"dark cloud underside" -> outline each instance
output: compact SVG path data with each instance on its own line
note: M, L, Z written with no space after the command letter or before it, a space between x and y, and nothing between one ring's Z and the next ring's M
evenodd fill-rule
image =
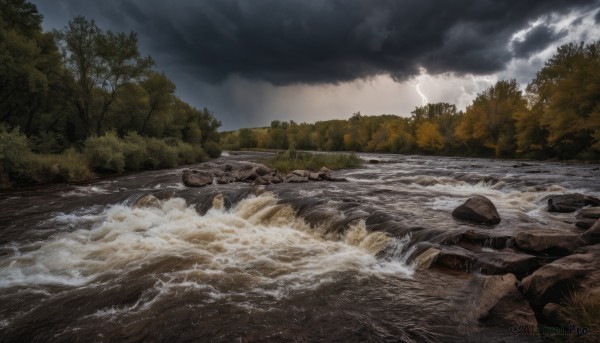
M480 0L435 1L419 0L398 1L324 0L287 1L271 0L236 1L232 0L208 1L183 1L135 0L125 1L109 0L100 2L65 0L60 4L81 9L86 8L97 17L108 18L113 29L138 31L148 48L162 64L174 65L209 82L219 82L231 75L267 81L276 84L305 83L336 83L386 73L400 81L416 74L420 65L433 74L446 72L488 74L502 70L514 56L509 47L512 34L526 27L537 18L554 13L563 14L578 8L597 8L598 2L579 0L564 1ZM523 42L518 42L512 46L518 58L543 49L561 35L542 25L528 33Z

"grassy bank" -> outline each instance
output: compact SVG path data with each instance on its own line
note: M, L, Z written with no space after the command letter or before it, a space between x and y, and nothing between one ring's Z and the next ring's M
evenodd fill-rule
M317 170L323 167L326 167L333 170L338 169L342 169L357 168L363 165L363 161L354 153L319 153L297 152L294 150L290 150L280 153L264 162L269 166L278 170L283 173L286 173L295 170Z
M198 144L189 144L177 138L163 138L143 137L135 133L129 133L121 138L115 132L108 132L101 136L92 136L85 140L80 149L70 148L61 153L42 153L30 142L26 136L17 129L10 131L0 125L0 189L7 188L11 185L30 185L57 182L85 182L97 177L95 173L112 174L132 171L165 168L205 161L210 157L218 157L221 153L221 149L216 143L208 142L203 148Z

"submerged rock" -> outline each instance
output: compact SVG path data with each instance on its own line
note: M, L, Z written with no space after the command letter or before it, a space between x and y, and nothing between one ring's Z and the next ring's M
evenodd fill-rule
M477 194L458 207L452 212L452 216L459 219L479 224L491 225L499 223L501 221L500 216L492 202L487 198Z
M182 181L186 186L191 187L203 187L209 184L212 184L214 175L209 172L201 170L191 170L187 169L183 171L182 177Z
M570 213L587 206L600 206L600 199L593 197L577 193L571 194L553 195L548 198L548 212Z
M160 200L156 197L155 196L150 194L147 194L140 197L136 200L132 206L134 208L155 207L160 207Z

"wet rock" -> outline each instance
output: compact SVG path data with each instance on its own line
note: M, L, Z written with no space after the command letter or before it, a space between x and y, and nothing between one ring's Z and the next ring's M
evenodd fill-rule
M284 182L283 177L282 179L281 175L277 174L275 175L271 178L271 183L276 184L278 184Z
M575 226L579 228L587 230L588 229L589 229L595 224L596 220L597 219L580 218L575 222Z
M479 224L491 225L499 223L501 219L493 203L487 198L481 195L477 195L467 200L464 204L463 204L458 207L452 212L452 217Z
M577 193L572 194L554 195L548 198L548 212L570 213L587 206L600 206L600 199L593 197Z
M140 197L136 200L132 206L134 208L155 207L160 207L160 203L161 203L159 199L153 195L149 194L147 194Z
M485 232L473 230L466 230L459 238L460 241L466 241L479 246L483 247L487 247L497 249L502 249L506 247L508 243L514 237L503 235L498 235L490 233L489 231Z
M476 261L473 268L483 274L493 275L510 273L515 275L520 278L525 276L536 270L539 266L538 257L526 254L509 251L495 251L493 252L486 252L476 255Z
M159 200L164 201L171 199L175 194L176 193L172 190L165 190L157 192L151 194Z
M233 169L233 167L229 164L225 164L224 169L225 172L231 172Z
M511 274L486 276L479 291L474 292L475 307L472 311L473 315L482 323L495 326L503 326L508 327L515 324L533 327L538 324L534 313L517 287L517 280L515 276Z
M590 289L597 288L600 283L600 244L579 249L575 254L558 259L542 267L529 276L524 278L521 285L525 294L535 311L540 311L549 303L561 303L570 292L580 289Z
M322 167L319 171L319 177L325 180L330 180L332 174L332 170L329 169L325 167Z
M321 181L322 179L319 174L320 173L311 173L308 175L308 179L311 181Z
M374 159L370 159L368 162L371 164L376 164L380 163L380 160Z
M418 270L426 269L430 267L435 261L439 255L441 251L440 249L435 248L431 247L433 248L429 248L419 255L414 259L414 264L416 265Z
M290 173L292 174L301 177L308 177L309 175L309 171L305 170L295 170Z
M600 243L600 219L598 219L595 224L590 227L587 231L582 234L582 238L584 239L587 244L595 244Z
M185 186L192 187L203 187L207 185L212 184L213 180L213 175L207 171L199 170L193 170L187 169L183 171L182 177L182 181Z
M475 259L474 254L466 250L457 248L453 248L451 249L442 249L438 254L433 264L437 266L454 270L467 272L471 271L475 263Z
M558 255L567 255L571 253L576 249L587 244L580 234L555 230L534 229L532 230L520 231L515 237L515 243L518 248L525 251Z
M594 207L590 208L586 208L582 209L577 213L576 218L596 219L600 219L600 207Z
M263 176L268 175L273 173L273 170L263 165L259 165L254 168L253 169L255 173L259 176Z
M349 181L345 178L337 177L328 177L330 178L326 181L335 182L347 182Z
M289 183L300 183L309 182L308 177L304 177L298 176L294 174L288 174L285 179L284 182Z
M232 183L236 181L236 177L232 175L230 175L226 173L226 174L220 177L217 181L218 184L227 184Z

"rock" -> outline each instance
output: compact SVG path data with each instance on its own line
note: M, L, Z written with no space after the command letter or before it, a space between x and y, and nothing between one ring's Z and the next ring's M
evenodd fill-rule
M555 230L533 229L534 230L519 231L515 237L515 243L518 248L525 251L529 251L539 253L545 253L557 255L568 255L578 248L585 245L586 243L581 234L574 233Z
M459 271L470 272L475 262L475 258L473 253L463 249L457 248L449 248L447 249L443 249L437 254L437 258L434 260L433 264L437 266L450 269Z
M474 290L474 295L473 299L475 306L472 310L473 315L481 322L490 325L507 327L514 324L532 327L537 326L537 321L534 313L517 287L517 280L515 276L511 274L486 276L480 290Z
M414 264L416 264L418 270L426 269L429 268L439 255L441 251L440 249L435 248L431 247L433 248L429 248L419 255L414 259Z
M171 199L175 194L176 193L172 190L165 190L157 192L151 194L159 200L164 201Z
M282 179L281 175L277 174L275 175L271 178L271 183L276 184L278 184L284 182L283 177Z
M308 177L302 177L292 174L288 174L285 179L285 182L288 183L300 183L309 182Z
M292 174L301 177L307 177L309 176L309 172L305 170L295 170L290 173Z
M496 249L502 249L506 247L508 243L514 237L504 235L500 235L492 234L489 231L485 232L473 230L468 230L460 235L459 239L463 242L463 240L482 247L488 247Z
M600 207L594 207L590 208L586 208L582 209L577 213L576 218L581 219L585 218L586 219L600 219Z
M231 172L233 169L233 167L229 164L225 164L224 169L225 172Z
M207 171L199 170L191 170L187 169L183 171L182 180L185 186L192 187L202 187L213 183L213 175Z
M380 160L374 159L370 159L368 162L371 164L376 164L380 163Z
M320 181L323 179L321 178L319 173L311 173L308 175L308 179L311 181Z
M274 173L273 172L273 170L263 165L259 165L254 168L253 169L258 176L263 176Z
M236 180L235 176L234 176L227 173L226 174L220 177L217 181L218 184L227 184L235 182Z
M155 207L160 207L161 202L158 198L153 195L149 194L147 194L140 197L136 200L132 206L134 208Z
M561 311L562 307L560 304L552 303L547 303L543 308L542 312L544 319L550 322L555 325L564 325L570 321L565 317Z
M595 224L590 227L587 231L582 234L582 238L586 241L587 244L595 244L600 243L600 219L598 219Z
M476 261L473 267L474 270L489 275L504 274L509 273L514 274L518 277L523 277L536 270L539 266L538 258L535 256L509 251L495 251L493 252L486 252L476 255Z
M325 167L323 167L319 170L319 174L320 178L330 181L328 180L330 179L332 174L332 170L329 169Z
M548 198L548 212L570 213L587 206L600 206L600 199L593 197L577 193L572 194L554 195Z
M595 224L596 220L597 219L580 218L582 219L578 219L575 223L575 226L582 229L589 229Z
M483 196L477 195L467 200L464 204L463 204L458 207L452 212L452 216L456 218L480 224L492 225L500 222L500 217L493 203L487 198Z
M600 245L586 247L578 253L561 258L546 265L537 270L531 275L523 279L521 286L532 307L537 311L541 311L547 303L561 303L569 293L581 288L592 288L597 287L600 283Z

